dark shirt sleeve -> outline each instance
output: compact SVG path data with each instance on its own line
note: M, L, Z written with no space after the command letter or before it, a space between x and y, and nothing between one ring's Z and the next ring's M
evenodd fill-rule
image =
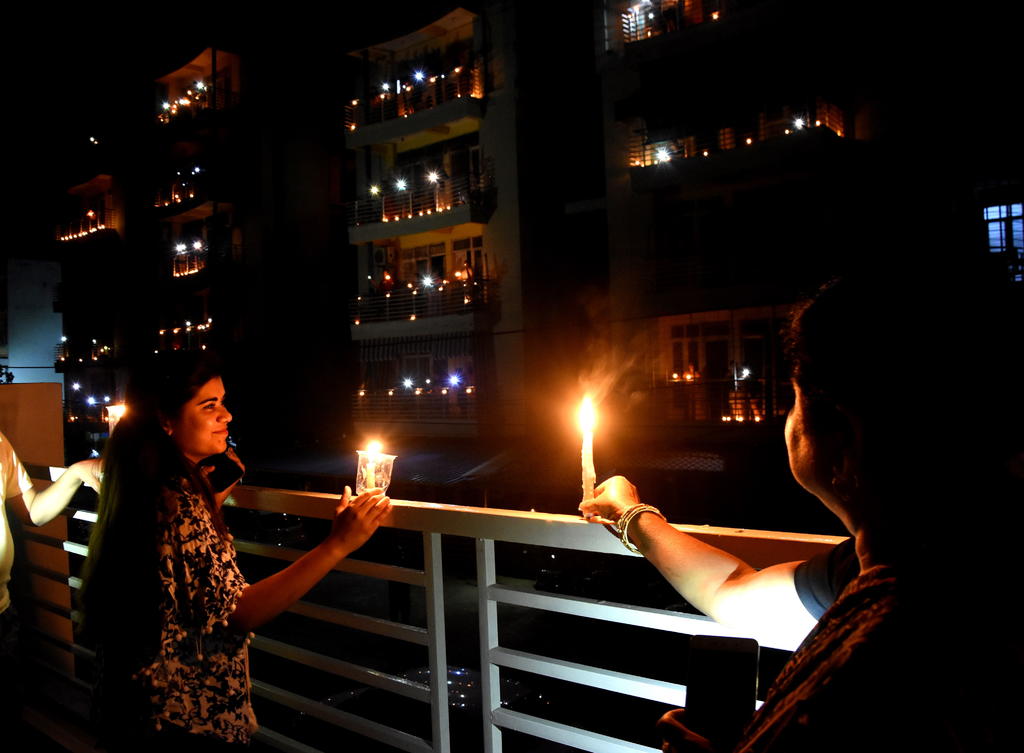
M853 538L849 538L827 552L821 553L798 565L794 574L795 585L799 598L807 610L815 619L819 619L834 602L839 594L859 574L859 563L856 556Z

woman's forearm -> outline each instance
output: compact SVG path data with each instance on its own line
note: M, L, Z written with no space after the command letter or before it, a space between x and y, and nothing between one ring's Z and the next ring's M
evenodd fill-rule
M26 490L22 496L30 520L33 525L42 526L56 518L67 506L83 481L73 467L67 469L60 477L46 488L38 492L33 489Z
M303 596L330 571L348 552L329 540L322 543L282 570L245 588L237 601L235 610L229 620L229 626L238 632L248 632L256 629L281 613Z
M718 620L717 601L722 587L731 580L754 572L753 568L737 557L678 530L657 515L644 513L633 520L629 527L630 539L642 553L686 600L706 614Z

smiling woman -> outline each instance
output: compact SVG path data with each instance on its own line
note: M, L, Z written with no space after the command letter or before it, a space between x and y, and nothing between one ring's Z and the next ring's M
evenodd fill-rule
M184 405L176 416L164 419L163 424L165 430L185 457L193 463L198 463L209 456L225 452L227 448L228 426L232 418L225 405L225 389L221 377L214 377L200 387L192 398Z
M112 751L206 750L247 744L256 724L249 697L247 633L286 609L374 532L389 509L389 499L377 488L351 499L346 487L327 539L285 569L257 583L249 584L237 566L235 550L219 508L237 482L237 477L223 489L211 487L210 456L228 456L241 470L245 468L226 444L231 415L225 405L225 390L218 361L204 353L170 353L136 372L129 386L126 412L107 444L97 523L93 527L80 597L85 638L95 642L100 669L96 699L105 748Z

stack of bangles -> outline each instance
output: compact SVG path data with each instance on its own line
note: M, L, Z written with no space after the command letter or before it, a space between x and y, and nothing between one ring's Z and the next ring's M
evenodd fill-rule
M642 513L649 512L653 513L665 520L665 516L654 506L643 504L638 504L625 511L615 523L621 542L626 549L637 554L641 554L639 550L630 540L628 534L628 529L631 522Z

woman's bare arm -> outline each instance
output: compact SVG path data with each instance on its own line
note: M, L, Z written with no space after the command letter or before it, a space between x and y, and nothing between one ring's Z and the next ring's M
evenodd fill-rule
M655 514L641 513L629 526L630 540L688 602L721 623L747 632L765 643L795 647L816 622L800 601L794 582L794 573L799 562L788 562L757 570L735 556L680 531ZM599 515L594 521L616 521L627 509L641 503L635 488L624 477L613 477L597 487L594 501L582 503L581 510L585 516Z
M350 491L347 486L337 507L330 534L325 540L287 567L271 576L250 585L243 590L228 625L237 632L250 632L284 611L304 595L343 559L361 546L376 530L390 508L390 501L381 490L370 490L351 500Z

